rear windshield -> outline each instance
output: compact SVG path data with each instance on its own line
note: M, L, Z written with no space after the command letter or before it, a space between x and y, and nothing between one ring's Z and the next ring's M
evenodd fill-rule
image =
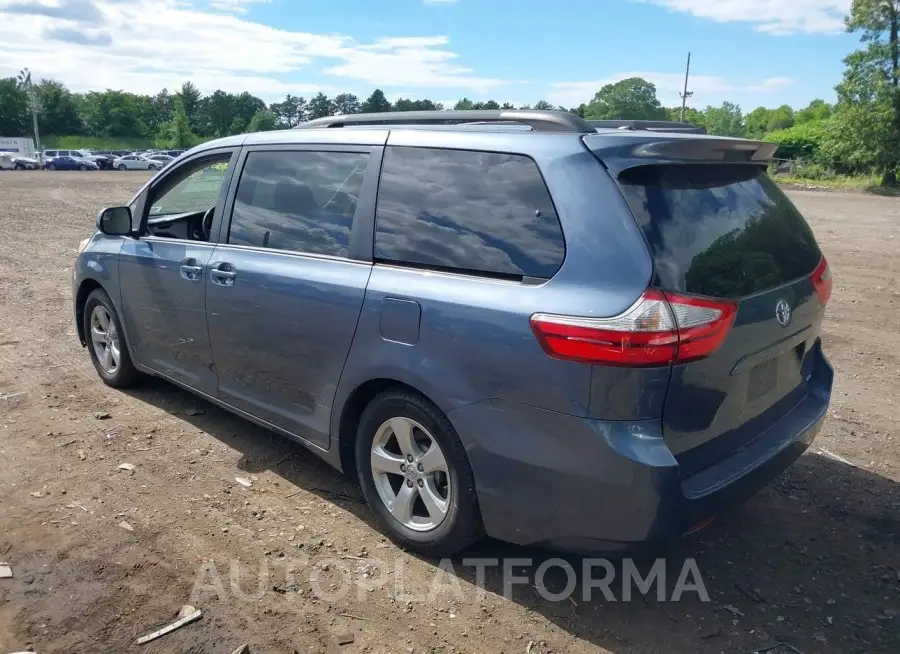
M754 165L665 165L640 167L624 171L618 179L625 196L648 241L655 266L656 282L666 290L722 298L738 298L780 286L810 274L820 261L821 255L811 230L794 206L760 168Z

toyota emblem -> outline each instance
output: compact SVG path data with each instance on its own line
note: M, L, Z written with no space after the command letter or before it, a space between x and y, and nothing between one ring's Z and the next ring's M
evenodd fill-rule
M775 309L775 316L779 324L783 327L787 327L791 320L792 314L790 306L786 300L780 299L777 303Z

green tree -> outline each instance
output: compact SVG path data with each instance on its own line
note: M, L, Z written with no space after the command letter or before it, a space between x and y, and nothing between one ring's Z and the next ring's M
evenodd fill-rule
M180 91L176 95L181 101L183 109L191 124L192 130L196 129L195 123L197 116L196 117L202 95L199 89L191 81L187 81L183 83Z
M155 132L163 125L172 119L174 111L175 96L169 93L167 89L163 89L149 99L152 113L144 119L150 129Z
M544 100L540 100L532 106L534 110L548 111L556 109L556 108L553 104L549 102Z
M236 95L232 95L233 109L235 116L235 120L239 120L243 126L248 125L254 116L260 111L266 110L266 102L246 91ZM232 126L232 134L240 133L241 130L235 131ZM232 121L233 125L236 121Z
M361 104L357 96L349 93L343 93L334 97L332 101L337 114L344 115L356 114L360 112Z
M319 92L316 96L311 99L308 104L308 116L310 120L321 118L335 114L335 108L331 100L323 92Z
M745 116L745 130L747 135L754 138L761 138L769 131L768 126L772 112L768 108L760 106Z
M191 129L189 119L185 110L181 97L177 97L175 104L172 119L167 127L167 134L171 147L176 148L189 148L196 144L197 138Z
M82 122L75 99L69 90L61 82L46 79L34 87L40 109L39 118L39 128L41 134L54 135L73 135L81 133L83 128Z
M701 126L704 124L704 113L694 108L686 107L684 113L684 122L690 123L694 125ZM677 122L681 122L682 118L682 111L680 106L666 109L667 115L666 120Z
M471 99L464 97L457 102L454 107L455 110L471 110L475 108L475 103Z
M833 106L821 99L815 99L805 108L799 111L795 112L795 123L797 125L811 122L822 121L830 118L834 110Z
M148 136L148 129L141 117L141 110L144 96L140 96L118 90L109 90L99 92L91 92L84 95L82 102L82 115L87 131L90 135L97 136L123 138L139 138Z
M31 132L30 113L27 92L14 77L0 79L0 135L11 137L22 137Z
M517 108L512 103L506 102L500 107L503 110L514 110Z
M854 0L846 24L849 32L860 33L864 47L845 58L846 71L837 89L839 100L834 123L834 148L844 161L858 165L867 161L881 173L883 186L897 183L897 170L900 165L900 34L900 0Z
M779 144L776 157L788 159L802 159L814 162L818 159L829 136L826 121L813 121L805 123L799 123L788 129L773 131L765 136L765 140Z
M252 132L269 131L277 129L277 120L274 114L269 110L260 110L254 115L249 123L247 131Z
M231 125L234 119L234 99L230 94L220 90L216 90L211 94L200 99L197 105L195 113L191 124L197 133L205 136L222 137L230 134Z
M376 113L389 112L392 108L391 104L387 99L381 89L376 89L362 104L360 112L363 113Z
M274 103L270 106L270 110L275 116L281 128L293 128L306 119L306 100L302 97L292 96L289 93L281 103Z
M766 126L766 131L770 132L783 129L788 129L794 125L795 121L793 108L788 105L783 105L771 111L768 122Z
M704 112L704 118L703 125L709 134L722 136L741 137L745 135L745 130L742 111L738 105L730 102L724 102L721 106L717 107L708 106Z
M661 105L657 97L655 85L641 78L629 78L613 84L609 84L598 90L594 97L585 108L584 117L590 119L666 120L667 112Z

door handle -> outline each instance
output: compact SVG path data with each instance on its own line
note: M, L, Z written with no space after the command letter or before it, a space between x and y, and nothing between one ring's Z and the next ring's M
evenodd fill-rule
M214 264L210 270L211 281L216 284L224 286L233 286L236 275L236 269L232 264L225 262Z
M187 258L181 262L180 269L181 277L189 281L198 281L201 279L202 271L202 266L198 265L196 259L192 258Z

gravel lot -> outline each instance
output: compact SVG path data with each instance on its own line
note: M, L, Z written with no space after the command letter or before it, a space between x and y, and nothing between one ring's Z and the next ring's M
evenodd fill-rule
M788 642L772 652L900 652L900 339L897 244L900 200L876 197L792 191L791 195L813 225L835 273L835 291L824 328L826 348L838 374L830 417L813 450L775 484L744 506L668 553L668 600L685 557L694 557L711 601L686 592L681 602L658 601L655 593L629 602L609 602L596 590L592 600L547 601L531 583L517 585L506 599L499 569L488 569L484 594L477 594L475 568L454 560L455 575L393 547L374 529L357 487L299 448L158 380L127 394L102 386L75 335L70 298L71 265L78 241L91 233L97 208L126 201L146 178L144 173L5 173L0 173L0 539L0 560L11 564L14 577L0 580L0 651L77 652L229 652L248 642L252 652L531 652L745 652ZM166 623L188 602L203 610L203 619L138 649L134 639ZM539 562L551 555L486 541L467 557L527 557ZM567 579L558 566L544 577L545 587L559 591Z

